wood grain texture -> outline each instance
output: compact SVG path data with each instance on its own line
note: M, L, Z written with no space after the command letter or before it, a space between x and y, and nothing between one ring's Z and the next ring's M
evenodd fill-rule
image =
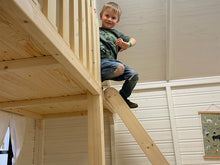
M120 117L130 132L136 140L139 145L152 164L158 164L169 165L168 161L166 159L162 154L159 149L145 130L141 124L124 101L116 89L112 88L108 88L104 91L105 95L105 98Z

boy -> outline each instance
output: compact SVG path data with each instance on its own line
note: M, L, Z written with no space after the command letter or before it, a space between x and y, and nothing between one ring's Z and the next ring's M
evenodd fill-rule
M109 80L120 81L125 80L121 90L119 92L122 97L131 109L132 108L136 108L139 106L135 103L134 103L127 99L131 94L138 80L138 73L121 62L117 60L117 56L118 52L122 52L130 47L132 47L136 44L136 40L117 31L117 30L113 29L113 27L119 23L121 12L119 5L113 2L109 2L104 5L102 10L100 14L100 18L102 22L102 27L99 28L100 32L100 43L101 65L101 75L102 81Z

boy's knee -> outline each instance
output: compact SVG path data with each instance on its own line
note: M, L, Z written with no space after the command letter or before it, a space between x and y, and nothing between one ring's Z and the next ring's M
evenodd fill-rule
M125 67L124 66L123 64L119 64L118 67L114 72L114 74L118 76L123 74L124 72Z
M136 83L139 79L139 76L137 72L136 72L128 79L132 81L136 81Z

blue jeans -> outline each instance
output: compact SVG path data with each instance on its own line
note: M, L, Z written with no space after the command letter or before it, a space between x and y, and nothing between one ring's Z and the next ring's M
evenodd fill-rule
M102 82L106 80L110 80L119 81L125 80L124 84L123 84L122 88L119 93L120 93L123 98L126 99L130 96L139 78L138 74L137 72L126 65L125 65L121 62L117 60L113 59L101 59L101 76ZM121 64L123 64L125 69L124 68L124 72L120 75L119 76L114 74L114 72L118 67Z

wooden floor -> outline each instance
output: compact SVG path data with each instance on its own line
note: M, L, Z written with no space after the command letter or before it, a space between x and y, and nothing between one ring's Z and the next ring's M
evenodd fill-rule
M87 94L98 95L102 92L100 85L89 73L72 51L45 17L34 5L30 7L30 2L20 1L16 2L8 1L0 1L0 109L2 110L16 113L35 118L43 118L68 116L77 115L85 115L87 108ZM26 6L26 10L22 10L19 5Z

